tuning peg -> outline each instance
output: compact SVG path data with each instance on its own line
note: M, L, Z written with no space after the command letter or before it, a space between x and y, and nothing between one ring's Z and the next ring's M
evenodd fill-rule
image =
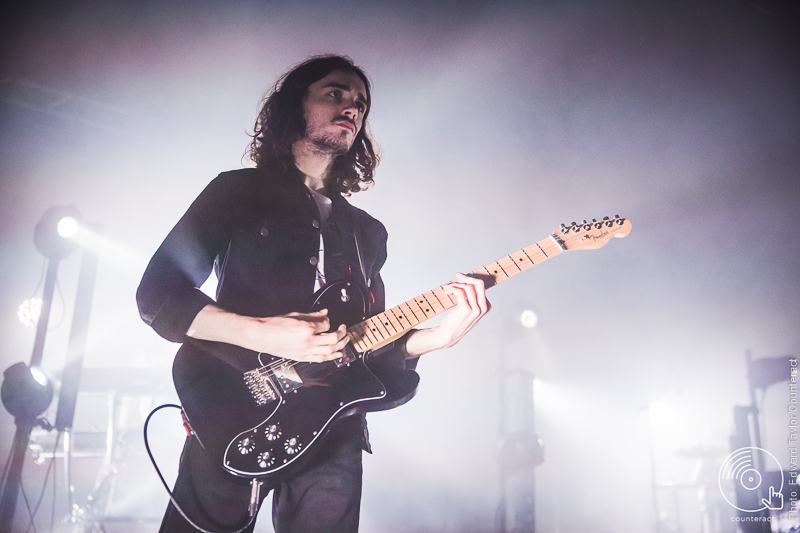
M561 228L561 232L562 234L566 234L569 233L569 228L565 226L566 225L562 223L560 226Z
M625 220L626 219L617 217L616 223L621 226L622 225L623 225Z

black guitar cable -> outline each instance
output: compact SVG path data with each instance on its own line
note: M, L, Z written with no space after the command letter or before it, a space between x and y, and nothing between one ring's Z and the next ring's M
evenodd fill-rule
M164 408L170 407L177 408L183 413L182 407L174 404L164 404L153 409L147 417L144 426L144 441L147 453L155 469L157 474L169 496L172 503L184 519L194 528L203 533L215 533L203 529L192 521L184 512L178 504L157 465L150 448L148 438L148 426L151 418L155 413ZM257 513L260 487L262 483L255 478L251 482L251 498L248 510L250 515L249 521L241 528L235 531L223 533L240 533L249 527L255 520Z

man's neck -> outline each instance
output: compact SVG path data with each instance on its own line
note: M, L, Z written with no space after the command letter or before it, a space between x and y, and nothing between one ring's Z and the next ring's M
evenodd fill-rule
M321 153L319 150L315 150L307 141L302 140L295 143L292 147L292 152L296 166L304 175L304 182L306 186L313 190L325 194L328 180L335 158L332 154Z

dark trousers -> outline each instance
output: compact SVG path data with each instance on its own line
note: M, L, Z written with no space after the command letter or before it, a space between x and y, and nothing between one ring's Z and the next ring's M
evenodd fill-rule
M269 491L273 490L273 523L276 533L357 533L358 527L362 480L362 436L346 428L335 428L311 460L302 470L283 482L271 485L265 483L261 488L259 507ZM181 458L178 477L172 495L185 514L200 527L213 533L231 533L243 527L249 520L248 508L251 492L249 480L236 478L226 472L208 455L193 436L187 438ZM161 533L193 533L198 531L187 522L170 501L161 526ZM256 521L243 531L252 533Z

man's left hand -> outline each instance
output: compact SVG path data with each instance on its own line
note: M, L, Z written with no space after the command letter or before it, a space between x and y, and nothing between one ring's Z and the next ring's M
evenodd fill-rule
M486 298L484 280L458 273L456 280L444 287L448 294L456 299L457 305L447 314L438 327L415 331L407 340L406 349L410 356L415 357L434 350L451 347L460 341L480 320L491 309L491 305Z

